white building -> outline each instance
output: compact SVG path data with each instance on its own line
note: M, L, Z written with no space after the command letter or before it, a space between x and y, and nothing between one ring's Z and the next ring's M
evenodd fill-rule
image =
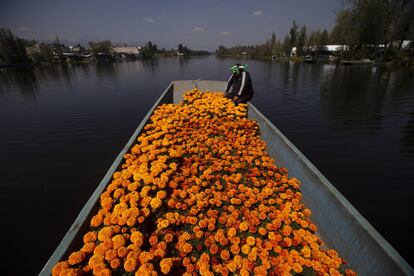
M114 53L118 54L131 55L139 55L141 48L142 47L113 47L112 49Z

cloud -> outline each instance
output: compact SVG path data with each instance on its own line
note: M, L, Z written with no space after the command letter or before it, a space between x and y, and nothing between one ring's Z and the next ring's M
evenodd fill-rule
M258 10L256 11L254 11L253 14L255 16L261 16L262 15L262 11Z
M193 32L199 32L197 33L203 32L206 30L202 27L195 27L193 30Z
M24 32L29 31L29 28L28 28L24 26L20 26L16 28L18 29L17 30L21 32Z
M223 31L219 33L221 34L220 35L226 36L231 34L231 33L227 31Z
M143 19L145 22L151 23L155 23L155 20L153 18L149 18L147 17Z

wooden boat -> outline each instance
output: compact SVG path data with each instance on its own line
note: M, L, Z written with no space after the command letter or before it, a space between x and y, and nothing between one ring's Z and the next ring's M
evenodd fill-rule
M312 210L312 220L318 227L318 234L328 247L335 249L348 262L350 267L360 275L414 275L414 270L398 253L369 223L295 146L251 103L248 103L248 117L257 121L260 126L261 138L266 141L269 153L276 161L277 165L288 168L290 177L297 177L302 183L301 188L305 205ZM201 90L223 91L226 85L224 81L174 81L170 84L144 118L114 162L78 216L61 242L40 273L40 275L50 275L54 265L63 258L67 258L70 252L79 248L82 242L82 234L86 232L91 218L99 208L99 197L111 180L113 174L121 165L124 154L128 152L144 128L157 106L166 103L179 103L183 98L183 92L197 87Z
M368 65L373 64L373 61L369 59L363 59L359 60L343 60L341 63L344 65Z
M304 57L303 61L306 63L314 63L315 61L315 60L312 56L308 55Z

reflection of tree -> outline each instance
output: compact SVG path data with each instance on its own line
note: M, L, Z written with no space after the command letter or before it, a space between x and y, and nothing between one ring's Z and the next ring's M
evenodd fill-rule
M321 79L321 108L327 112L329 117L339 122L344 125L366 125L366 121L380 121L381 115L384 105L385 97L385 91L387 87L388 79L387 74L379 70L372 72L372 67L349 67L337 66Z
M96 66L96 74L98 78L102 78L102 79L110 77L109 78L115 79L117 78L117 74L114 63L97 63Z
M403 153L408 153L413 154L414 152L414 111L408 113L408 119L404 127L403 128L400 145L400 151Z
M23 98L34 100L36 99L36 95L38 91L38 81L35 74L34 69L30 67L31 68L20 68L0 70L0 92L4 93L14 86L18 87L18 88Z

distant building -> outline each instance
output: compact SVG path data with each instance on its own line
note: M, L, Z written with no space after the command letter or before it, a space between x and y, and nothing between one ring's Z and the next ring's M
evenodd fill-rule
M113 47L112 49L115 54L118 54L123 55L121 54L128 55L134 55L138 56L140 53L141 48L139 47Z
M83 46L82 48L82 46L78 44L79 45L74 45L68 46L70 52L74 53L78 53L83 51L85 50Z
M36 46L32 47L25 47L25 51L26 51L28 57L30 58L35 54L39 53L40 51L39 47L38 46L37 44Z
M349 50L349 46L347 45L321 45L319 46L315 45L313 46L307 46L303 47L303 51L306 52L318 52L323 55L331 55L339 51L347 51ZM297 55L297 47L292 47L290 54L291 58L292 57Z

